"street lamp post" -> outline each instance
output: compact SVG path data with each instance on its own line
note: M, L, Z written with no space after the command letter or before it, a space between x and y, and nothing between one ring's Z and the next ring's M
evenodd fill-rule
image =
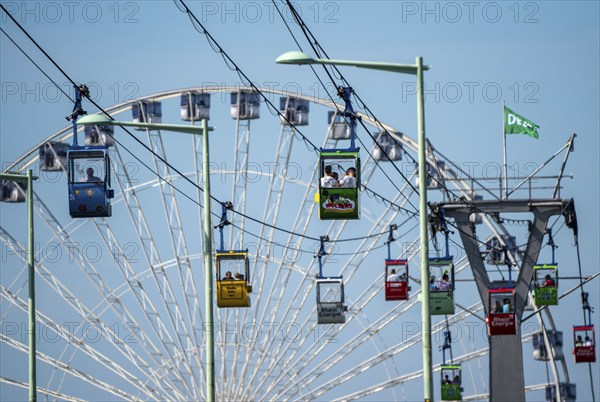
M209 146L208 131L214 131L214 127L209 127L206 119L202 119L201 126L126 122L111 120L101 115L88 115L80 118L76 123L84 125L111 125L126 126L194 134L201 134L203 138L203 157L204 217L204 250L205 296L205 307L207 340L206 345L206 371L207 393L207 402L215 402L214 358L213 305L212 242L211 205L209 165Z
M424 400L428 402L433 399L431 352L431 324L429 306L429 279L427 225L427 200L425 139L423 71L429 70L431 66L423 65L422 57L417 57L414 65L388 63L325 59L314 59L302 52L292 51L283 54L276 59L276 63L283 64L320 64L350 66L414 75L417 77L417 102L418 124L418 162L420 203L419 204L420 230L421 267L422 327L423 359Z
M19 183L27 183L27 190L26 196L27 200L28 232L27 253L28 275L28 322L29 332L28 336L29 346L29 401L34 402L37 400L36 355L35 298L34 239L33 193L33 181L38 178L32 175L32 170L28 169L26 175L10 173L0 173L0 179Z

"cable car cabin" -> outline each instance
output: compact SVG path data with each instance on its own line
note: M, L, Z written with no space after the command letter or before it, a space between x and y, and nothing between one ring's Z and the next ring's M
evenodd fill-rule
M488 335L492 336L499 335L516 335L516 318L514 309L516 296L514 288L497 288L497 289L488 289L489 313L486 319L488 326Z
M341 324L345 323L345 313L348 309L344 304L344 289L342 277L331 277L327 278L321 277L317 277L316 287L317 295L317 306L318 324Z
M502 245L498 237L495 236L490 238L486 242L486 262L490 264L497 265L502 265L506 264L506 258L504 250ZM506 247L507 253L512 254L515 258L516 244L516 239L514 236L502 235L502 238Z
M1 180L1 197L0 201L4 202L15 203L25 202L26 198L27 188L27 182L21 182L19 183L7 180Z
M372 154L375 160L380 161L397 161L402 160L402 154L403 150L401 144L396 142L396 140L389 133L385 132L380 132L377 137L376 142L373 147ZM403 135L400 133L394 133L397 135Z
M340 219L360 219L360 195L359 191L360 183L360 161L358 151L348 151L332 150L330 151L321 151L320 156L320 170L319 191L314 200L319 203L319 219L323 220Z
M328 138L338 140L341 139L350 139L350 127L347 122L343 115L337 111L328 111Z
M68 190L69 194L69 210L71 217L76 218L103 217L110 217L112 213L110 199L114 197L114 192L111 188L110 175L110 163L107 147L93 147L80 147L72 149L68 152L69 170Z
M546 385L545 392L545 400L549 402L575 402L577 397L576 388L576 384L572 383L562 383L562 381L559 385L560 398L557 398L556 393L557 389L555 384L550 384Z
M296 126L303 126L308 125L309 121L308 119L309 113L309 103L307 100L291 97L280 97L280 105L279 110L285 119L280 115L281 124L288 125L292 124Z
M408 285L408 260L404 259L391 260L392 259L385 259L385 301L408 300L410 287Z
M453 401L458 400L462 400L461 373L461 365L442 365L440 370L441 376L441 399Z
M558 268L556 264L546 264L542 265L536 265L533 267L534 271L533 280L534 280L532 292L534 297L535 303L537 306L550 305L558 305L558 279L557 270Z
M249 295L252 291L252 287L250 283L249 259L247 250L241 251L218 251L215 258L216 262L216 268L217 302L217 306L221 308L234 307L250 307L251 303Z
M114 126L110 125L84 125L84 132L85 133L84 144L87 146L114 146L114 141L113 137L114 133Z
M575 363L592 363L596 361L595 350L595 333L593 325L588 325L584 326L573 326L574 346L573 354L575 358Z
M245 120L258 119L260 116L260 94L256 92L240 91L240 92L231 92L231 108L230 112L233 119Z
M200 121L204 119L209 120L210 118L210 93L189 92L181 95L181 119L185 121Z
M132 114L133 122L138 123L162 123L162 106L161 102L157 101L146 100L136 101L136 102L132 104ZM135 128L136 130L141 131L147 130L144 128Z
M39 156L40 170L45 171L67 171L68 167L67 160L67 154L70 148L68 144L60 142L48 141L39 147Z
M444 186L444 177L442 173L446 170L445 162L441 161L437 161L437 168L430 163L426 163L426 174L427 172L426 185L428 190L442 189ZM416 179L416 184L420 184L419 183L418 173Z
M543 332L538 332L533 334L533 348L534 346L533 359L540 361L550 361L550 356L548 347L546 344ZM553 331L547 331L547 334L552 354L554 360L559 360L563 358L563 352L562 348L563 342L563 335L562 331Z
M430 280L430 293L430 309L431 315L439 315L454 314L455 310L454 301L455 282L454 277L454 266L452 258L429 258Z

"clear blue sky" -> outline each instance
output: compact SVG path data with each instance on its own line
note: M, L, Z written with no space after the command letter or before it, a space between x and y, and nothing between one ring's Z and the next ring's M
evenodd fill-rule
M599 242L600 102L600 4L596 1L456 2L384 1L315 1L294 3L330 58L412 63L417 55L433 68L426 73L426 133L436 148L464 168L474 169L476 176L494 175L502 161L502 102L539 125L540 140L519 136L508 137L508 163L523 176L559 149L573 132L578 134L565 172L575 177L564 181L563 197L574 198L578 214L583 268L585 275L599 271ZM74 80L88 83L97 102L104 107L168 89L210 85L240 85L240 81L171 1L69 2L1 2ZM285 51L298 49L271 2L194 2L188 4L215 39L257 86L285 90L298 89L305 94L325 97L309 67L275 65L274 59ZM64 118L73 107L2 33L0 37L0 159L3 169L20 155L66 125ZM416 119L414 87L410 77L346 67L341 71L378 118L414 138ZM5 14L0 15L2 28L65 90L70 90L65 78L38 52ZM576 293L555 310L558 324L565 333L565 354L571 352L570 326L581 322L579 311L573 320L570 313L579 306ZM568 275L576 275L577 263L571 232L562 228L557 258ZM578 400L591 400L586 367L575 366L568 355L572 380L578 384ZM524 345L525 371L541 370L542 363L530 361L531 345ZM1 205L2 226L18 230L7 206ZM294 150L301 166L311 166L313 154ZM597 280L586 287L596 308L600 291ZM296 25L291 25L305 52L313 55ZM226 148L231 139L213 140L212 147ZM4 357L1 363L2 376L10 371ZM310 139L318 145L323 139L316 134ZM224 121L212 121L217 127L232 124ZM1 395L13 396L4 386ZM575 285L571 280L563 290ZM378 188L385 195L393 192ZM554 175L556 167L545 174Z

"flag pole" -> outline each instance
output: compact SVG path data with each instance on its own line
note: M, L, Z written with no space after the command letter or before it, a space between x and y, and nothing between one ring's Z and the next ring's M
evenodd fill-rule
M502 130L504 158L504 199L508 199L508 186L507 165L507 149L506 145L505 112L505 103L506 102L502 101Z

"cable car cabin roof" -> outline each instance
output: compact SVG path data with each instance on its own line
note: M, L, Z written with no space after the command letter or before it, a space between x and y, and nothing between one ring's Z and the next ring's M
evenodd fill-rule
M397 266L408 265L408 260L406 259L386 259L385 261L385 265L387 266L391 265L393 266Z
M509 294L514 295L515 293L515 288L497 288L493 289L488 289L488 293L491 294Z
M104 145L100 146L78 146L69 148L69 157L84 158L103 158L107 155L108 147Z
M442 370L461 370L461 365L441 365L440 368Z
M216 252L216 256L221 257L231 257L233 258L241 256L242 257L247 257L248 253L248 250L219 250L217 251Z
M453 257L451 256L449 257L441 257L429 258L429 265L432 266L440 266L449 265L453 264Z
M583 326L573 326L573 331L594 331L594 325L585 325Z
M356 148L352 149L353 148L343 149L326 149L320 148L320 154L321 158L329 157L332 158L359 158L359 152L360 148Z
M316 279L318 283L342 283L343 278L342 276L332 277L327 277L317 276Z

